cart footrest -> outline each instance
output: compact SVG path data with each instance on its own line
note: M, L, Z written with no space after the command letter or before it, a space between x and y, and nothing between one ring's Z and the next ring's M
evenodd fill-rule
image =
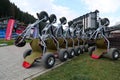
M97 48L94 52L93 50L91 57L94 59L99 59L100 58L103 53L104 55L104 51L105 53L107 49L103 49Z
M42 56L43 55L39 52L32 52L32 54L28 56L24 59L23 66L24 68L28 68L32 66L31 65L35 62L34 61Z
M22 65L25 69L26 67L26 69L31 67L31 64L27 63L29 62L24 61Z

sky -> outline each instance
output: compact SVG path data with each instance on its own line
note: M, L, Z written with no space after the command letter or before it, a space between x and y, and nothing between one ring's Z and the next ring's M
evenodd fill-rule
M49 16L51 14L56 14L57 18L59 19L59 18L64 16L65 17L66 17L68 21L83 15L92 11L92 12L96 10L99 10L100 11L99 16L102 18L109 18L110 22L110 25L113 25L117 23L120 23L120 0L10 0L11 2L16 4L22 11L27 12L33 15L37 18L36 13L38 13L42 11L44 11L48 12Z

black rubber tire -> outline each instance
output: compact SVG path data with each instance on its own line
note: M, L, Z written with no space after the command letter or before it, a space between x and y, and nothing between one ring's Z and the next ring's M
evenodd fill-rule
M73 48L68 48L68 58L73 58L75 54L75 52Z
M25 40L21 41L22 40L22 37L20 36L16 38L15 42L14 43L15 46L17 46L17 47L22 47L26 45L26 41ZM21 42L20 41L21 41Z
M26 41L23 41L15 46L19 47L22 47L26 45Z
M29 49L27 50L23 53L23 57L24 59L28 56L31 55L32 51L33 50Z
M91 57L93 51L97 48L94 46L91 47L89 47L88 52L88 53Z
M105 54L101 55L104 57L110 58L110 59L114 60L118 60L119 56L120 58L120 53L118 49L116 48L113 48L109 49L109 51Z
M82 51L80 47L76 47L75 50L75 56L80 56L78 55L82 54Z
M61 49L58 54L58 57L61 62L63 62L67 60L68 58L68 53L66 49Z
M107 26L111 23L110 22L108 18L104 18L102 19L101 20L101 25Z
M80 45L81 51L82 49L81 54L83 54L85 52L84 47L83 45Z
M55 23L57 20L57 18L55 14L51 14L49 18L50 23Z
M43 11L39 12L41 13L37 13L37 15L39 19L40 20L46 17L47 18L42 21L45 22L49 19L47 12Z
M67 23L67 19L64 17L60 18L60 20L61 24L65 25Z
M45 53L42 57L42 63L44 67L48 69L49 68L53 67L55 63L55 56L51 53Z
M84 45L84 51L87 52L88 52L88 45Z
M70 28L73 23L73 21L69 21L68 24L68 25Z

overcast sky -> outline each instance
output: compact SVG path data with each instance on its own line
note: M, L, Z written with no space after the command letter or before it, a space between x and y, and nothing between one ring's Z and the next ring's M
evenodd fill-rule
M69 20L73 19L84 14L88 13L92 11L95 11L96 9L100 11L100 17L104 18L105 17L109 18L111 22L111 25L113 25L117 22L120 22L120 0L10 0L11 2L16 4L22 11L27 12L35 16L36 18L36 13L45 10L43 11L47 11L49 15L54 13L59 18L63 16L64 16Z

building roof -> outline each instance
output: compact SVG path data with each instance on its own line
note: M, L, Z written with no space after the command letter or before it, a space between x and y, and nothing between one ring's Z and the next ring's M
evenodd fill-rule
M110 33L120 33L120 30L115 30L117 31L113 31Z

